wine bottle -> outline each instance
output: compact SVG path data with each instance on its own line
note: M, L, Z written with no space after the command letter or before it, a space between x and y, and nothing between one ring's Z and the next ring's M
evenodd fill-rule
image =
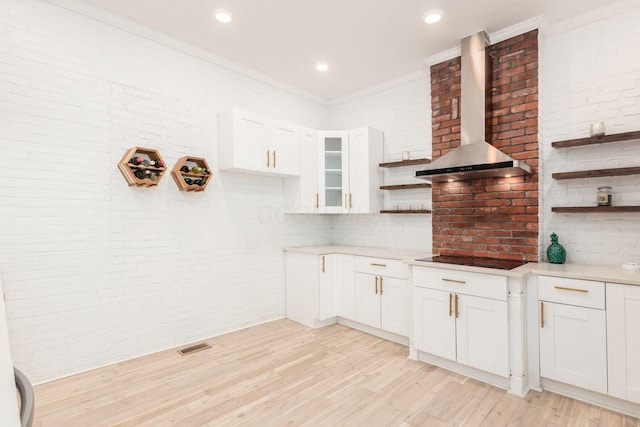
M185 173L189 173L190 170L188 166L182 166L180 170Z

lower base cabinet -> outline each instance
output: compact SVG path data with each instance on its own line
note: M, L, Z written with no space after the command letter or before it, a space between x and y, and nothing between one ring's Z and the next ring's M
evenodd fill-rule
M509 375L508 344L508 317L506 301L502 301L440 290L415 287L414 292L414 346L418 350L458 362L465 365L505 377Z
M409 334L409 313L408 294L409 290L408 273L408 266L397 260L358 256L356 260L355 289L356 293L355 306L356 321L360 323L390 332L407 338Z
M605 282L547 276L540 276L538 279L539 317L540 371L541 377L605 394L607 393L607 331L605 305Z
M540 329L540 376L601 393L607 393L606 319L605 311L601 310L548 302L540 302L541 319L544 315L544 321Z
M285 259L286 289L286 312L288 318L315 328L337 316L353 319L355 315L354 301L355 297L354 280L354 256L337 254L316 255L288 252Z
M607 343L608 365L608 379L609 395L640 404L640 286L607 283L606 288L607 312Z
M356 316L355 321L400 335L407 336L409 332L408 327L409 320L408 305L408 280L364 273L356 273L356 301L355 308Z

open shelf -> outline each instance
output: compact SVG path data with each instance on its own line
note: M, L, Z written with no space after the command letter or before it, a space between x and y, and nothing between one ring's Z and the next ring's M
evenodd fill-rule
M604 169L592 170L569 172L553 173L551 178L558 180L584 178L599 177L620 176L640 174L640 167L626 167L624 168L618 168Z
M380 213L383 214L431 214L431 210L381 210Z
M400 167L407 166L425 164L431 163L431 159L425 158L418 158L420 159L415 159L399 161L389 162L380 163L378 167L389 168Z
M205 159L200 157L182 156L176 163L172 170L171 174L180 191L193 192L199 192L204 191L210 180L213 175Z
M552 142L552 148L563 148L605 143L625 141L640 139L640 131L631 131L633 132L628 132L608 135L593 137L582 138L567 140Z
M603 213L607 212L612 213L637 212L640 212L640 206L584 206L580 207L551 207L552 212L561 213Z
M427 183L417 183L415 184L408 184L390 185L386 185L380 186L381 191L382 190L403 190L412 189L431 188L431 184Z
M118 168L121 172L129 186L148 187L157 186L166 170L165 163L157 150L141 147L133 147L126 152L121 160L118 164Z

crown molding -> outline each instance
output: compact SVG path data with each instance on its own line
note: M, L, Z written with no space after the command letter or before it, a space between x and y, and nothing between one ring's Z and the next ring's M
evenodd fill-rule
M543 18L541 15L495 32L488 35L491 44L497 43L538 28L543 24ZM459 45L449 49L430 56L424 59L423 62L427 67L461 56L461 50Z
M294 95L304 98L321 105L327 107L332 103L327 99L319 96L276 79L245 66L178 39L146 26L142 25L79 0L45 0L46 2L105 24L153 42L228 70L259 81Z
M333 107L337 106L360 99L377 94L414 81L425 79L429 78L428 70L423 69L393 80L388 81L378 85L337 98L335 98L329 101L329 106Z
M546 35L556 35L611 17L631 10L640 8L640 3L636 0L620 0L606 5L563 20L558 22L549 22L546 29Z

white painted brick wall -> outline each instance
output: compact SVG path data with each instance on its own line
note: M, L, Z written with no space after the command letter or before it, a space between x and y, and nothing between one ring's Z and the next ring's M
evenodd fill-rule
M409 151L412 158L431 157L431 124L430 81L426 69L424 76L392 88L360 98L332 108L331 113L332 127L338 129L350 129L362 126L371 126L384 131L384 142L383 149L385 162L401 160L403 151ZM384 215L356 215L336 217L332 222L332 239L334 243L339 244L421 250L430 252L432 248L431 215L406 215L386 214ZM384 191L384 209L392 209L396 206L401 209L431 208L431 189L405 190ZM414 175L419 166L383 169L384 184L421 183L425 181L415 179Z
M598 178L558 181L552 179L551 174L555 172L634 166L640 166L640 141L552 150L550 142L589 136L590 123L604 120L608 134L640 130L640 25L640 7L604 19L545 35L543 43L542 70L543 79L541 108L543 113L544 127L540 154L544 168L543 252L550 243L549 234L556 232L567 251L567 262L619 265L624 262L640 262L640 218L637 213L617 214L551 214L551 206L579 206L596 204L596 190L598 186L609 185L613 187L613 205L638 205L640 201L640 179L636 176Z
M324 216L284 216L279 210L283 204L281 179L219 173L217 169L216 112L235 106L269 114L318 129L329 125L329 110L321 105L131 33L38 0L5 0L0 11L0 269L4 280L14 361L36 383L284 316L283 246L330 243L330 219ZM126 150L135 145L158 148L170 167L183 155L205 156L216 175L204 194L180 193L168 173L156 189L129 188L116 166Z

